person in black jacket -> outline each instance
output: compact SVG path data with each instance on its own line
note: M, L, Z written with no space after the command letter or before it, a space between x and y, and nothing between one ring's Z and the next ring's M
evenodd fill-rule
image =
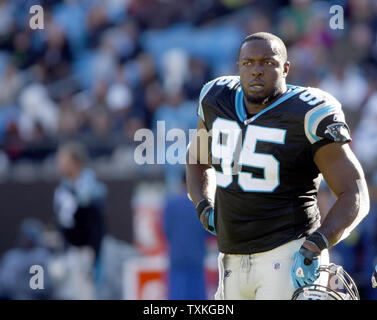
M81 247L86 246L92 248L96 264L98 264L100 253L101 245L105 232L104 206L106 198L107 192L106 186L98 180L94 171L86 167L87 153L84 145L77 142L69 142L60 146L57 153L57 164L58 170L62 177L60 184L56 188L54 196L54 209L57 219L57 223L65 241L66 247L72 246Z

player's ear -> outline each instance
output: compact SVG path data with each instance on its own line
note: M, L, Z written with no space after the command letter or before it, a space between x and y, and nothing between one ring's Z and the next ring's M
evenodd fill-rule
M289 73L290 63L289 61L286 61L283 66L283 76L284 78L287 77L288 73Z

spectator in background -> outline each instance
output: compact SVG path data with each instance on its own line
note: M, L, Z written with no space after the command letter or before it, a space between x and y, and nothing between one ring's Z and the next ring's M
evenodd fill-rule
M354 143L353 143L355 152L358 157L362 162L363 166L367 172L372 172L377 169L377 162L376 164L377 156L377 107L376 109L377 101L377 90L370 95L365 104L360 115L360 120L357 126L354 131Z
M329 72L320 83L320 88L327 91L336 97L338 97L346 113L347 119L350 123L350 126L353 130L355 123L355 117L357 121L360 113L360 109L368 93L368 83L358 67L353 65L347 65L335 62L334 63Z
M96 174L90 169L86 167L87 154L84 145L77 142L69 142L59 147L57 154L57 164L58 170L63 178L55 191L54 198L54 210L57 217L57 222L65 241L67 248L71 246L80 247L90 247L94 256L94 265L95 277L98 285L100 270L100 253L101 245L105 232L104 206L107 192L105 185L97 180Z
M5 106L12 106L15 104L16 98L23 84L23 79L18 70L14 65L10 64L6 66L4 72L3 77L0 78L0 107L2 108Z
M188 71L185 75L184 83L183 88L189 100L196 100L200 94L203 84L204 84L211 80L211 74L209 66L205 61L199 58L195 57L190 57L189 60Z
M187 196L186 183L184 178L179 187L179 192L168 196L166 202L163 219L164 229L169 247L169 255L170 267L168 280L169 286L169 300L206 300L205 279L204 268L205 246L205 241L208 235L201 226L192 203Z
M52 135L57 131L59 118L59 110L55 102L50 97L46 88L43 84L34 82L22 89L19 96L20 106L23 112L22 113L19 122L19 126L21 137L26 141L34 140L36 138L35 133L37 125L48 135Z
M167 94L167 98L166 103L159 108L155 114L154 121L154 131L157 137L157 147L161 150L166 150L166 159L167 163L163 165L165 184L166 182L168 192L175 193L180 183L180 177L185 170L183 154L169 152L169 150L165 138L165 134L169 132L169 130L175 130L179 129L184 131L187 137L189 137L189 129L195 129L195 124L196 106L193 101L185 100L184 92L179 91ZM160 125L156 124L160 120ZM177 159L177 163L173 163L176 161Z
M153 129L157 137L157 147L161 150L166 150L166 159L167 163L163 167L165 179L167 186L168 192L175 192L180 183L180 177L186 169L183 164L185 160L183 155L169 152L165 135L171 130L181 129L185 132L186 137L189 137L189 129L195 129L197 124L196 112L197 104L192 100L187 99L186 95L183 89L184 81L184 72L188 66L184 67L180 67L181 72L173 72L174 66L183 63L188 63L187 57L179 50L177 51L173 50L168 52L165 58L167 59L165 67L167 72L170 72L170 80L166 77L164 84L165 100L155 112L153 119ZM161 125L156 124L161 120ZM169 62L170 60L171 64L168 68ZM178 163L174 163L176 158Z
M42 240L43 224L38 220L30 218L24 220L21 224L19 231L17 247L11 249L5 253L0 263L0 299L23 300L33 300L50 299L52 295L51 283L47 267L50 257L50 253L43 245ZM43 282L39 285L43 285L43 289L37 290L30 289L30 281L33 274L30 273L30 268L35 265L43 267Z

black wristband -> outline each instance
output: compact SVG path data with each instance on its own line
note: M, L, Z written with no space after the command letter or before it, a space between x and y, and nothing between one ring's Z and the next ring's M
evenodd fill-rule
M203 211L204 210L209 207L212 208L213 208L212 204L210 203L208 199L204 198L206 199L202 199L197 205L195 209L196 209L199 220L200 219L201 215Z
M327 248L328 248L329 244L327 238L321 233L317 231L316 231L310 235L305 239L315 244L321 251Z

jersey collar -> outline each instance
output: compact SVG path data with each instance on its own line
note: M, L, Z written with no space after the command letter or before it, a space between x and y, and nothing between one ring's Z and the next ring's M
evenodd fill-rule
M273 103L255 115L251 118L247 119L246 116L246 108L244 104L244 94L241 86L238 87L236 91L235 102L235 107L237 115L240 121L246 125L249 124L266 112L276 107L283 102L305 89L304 87L289 85L287 85L287 91Z

